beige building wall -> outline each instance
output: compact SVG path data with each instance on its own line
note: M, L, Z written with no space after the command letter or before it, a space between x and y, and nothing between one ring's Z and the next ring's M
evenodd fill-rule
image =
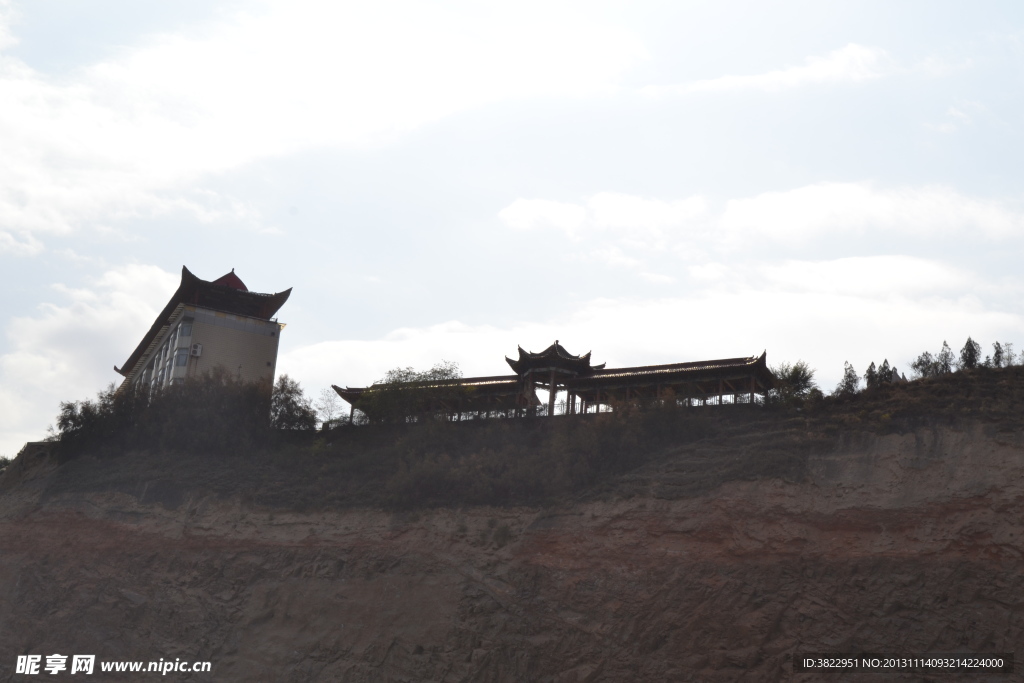
M186 376L199 376L219 366L224 368L231 375L244 381L274 380L281 329L285 326L279 323L201 309L196 309L189 343L202 345L201 356L190 356Z

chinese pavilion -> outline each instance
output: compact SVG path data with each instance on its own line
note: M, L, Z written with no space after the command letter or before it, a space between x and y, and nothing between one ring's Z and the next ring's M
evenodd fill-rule
M434 404L434 411L455 415L488 416L492 415L517 416L535 415L541 404L537 390L547 390L547 416L556 415L556 398L560 393L566 398L558 405L566 415L602 412L602 407L622 402L669 401L686 406L756 403L758 397L774 386L775 378L766 363L766 353L752 357L606 369L605 364L591 365L591 352L579 356L571 354L557 341L539 353L530 353L519 347L517 360L506 357L506 361L515 374L405 384L401 388L428 393L443 387L461 387L464 391L453 400L451 392L446 392L447 401ZM363 388L342 388L334 385L335 391L355 409L370 408L372 402L363 400L372 392L383 390L382 384Z

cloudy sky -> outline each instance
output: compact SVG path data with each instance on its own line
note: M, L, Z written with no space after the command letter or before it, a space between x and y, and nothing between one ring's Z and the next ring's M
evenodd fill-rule
M176 287L182 264L207 280L233 269L255 291L295 290L279 317L286 324L279 365L314 395L332 383L362 386L397 365L425 369L441 359L458 362L466 374L504 374L517 345L538 351L555 340L613 366L768 353L769 364L805 358L830 390L848 360L860 371L885 358L902 369L921 351L974 339L1024 342L1024 4L1007 2L555 2L463 3L191 0L0 0L0 394L0 454L14 455L25 440L42 438L61 400L85 399L109 383Z

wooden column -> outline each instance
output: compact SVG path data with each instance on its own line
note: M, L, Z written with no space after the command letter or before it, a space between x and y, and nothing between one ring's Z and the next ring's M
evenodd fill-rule
M548 413L549 418L554 416L555 397L556 395L555 374L555 370L551 369L549 377L549 390Z
M754 398L756 390L756 379L752 374L751 379L749 398L750 405L754 405Z
M528 417L534 417L536 413L535 408L531 400L534 392L533 388L532 371L528 371L525 376L524 383L524 398L526 405L524 409L525 415Z

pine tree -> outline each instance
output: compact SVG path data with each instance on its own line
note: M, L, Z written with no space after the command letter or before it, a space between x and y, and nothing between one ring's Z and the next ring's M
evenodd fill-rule
M981 346L970 338L969 336L963 348L960 352L960 360L959 365L960 369L969 370L978 367L981 356Z
M878 382L878 374L874 362L871 362L864 376L866 384L866 388L869 389L874 388Z
M848 361L844 363L844 372L843 377L833 393L836 395L852 395L858 392L860 383L860 379L857 373L851 364Z

